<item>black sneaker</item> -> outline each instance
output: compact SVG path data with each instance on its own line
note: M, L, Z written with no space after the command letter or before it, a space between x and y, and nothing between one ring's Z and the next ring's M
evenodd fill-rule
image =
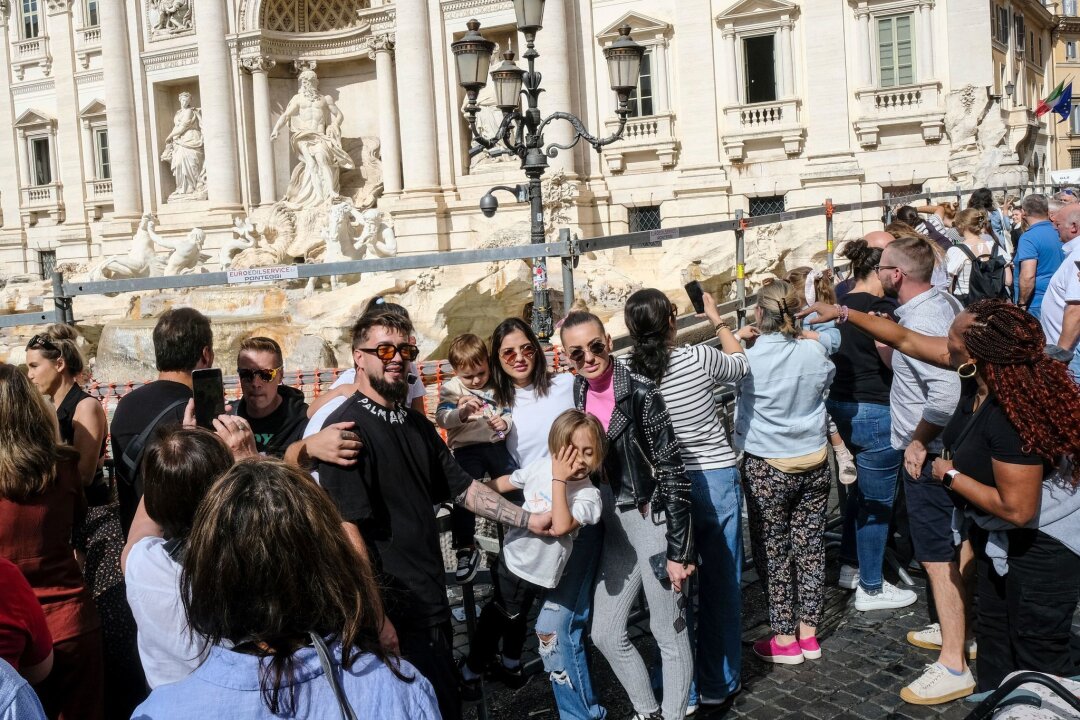
M465 678L463 671L465 667L465 661L462 659L459 666L459 673L461 696L463 702L474 703L481 701L483 697L483 690L480 676L470 680Z
M473 581L479 569L480 563L480 553L475 547L459 549L456 553L457 563L455 576L456 580L459 584L466 584Z
M497 658L491 665L491 672L495 679L501 682L507 687L512 690L518 690L526 684L527 680L523 671L523 665L519 663L516 667L512 668L507 667L502 661L501 658Z

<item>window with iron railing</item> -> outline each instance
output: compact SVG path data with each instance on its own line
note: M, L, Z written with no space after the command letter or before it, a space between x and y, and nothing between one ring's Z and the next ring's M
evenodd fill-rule
M1075 149L1069 149L1070 163L1071 169L1080 169L1080 148Z
M57 260L55 251L38 251L38 256L40 277L43 281L51 278L57 267Z
M749 216L756 217L784 212L786 209L786 195L776 195L770 196L753 197L749 198Z
M660 206L643 206L628 208L628 216L629 232L637 232L657 230L661 229L662 225Z

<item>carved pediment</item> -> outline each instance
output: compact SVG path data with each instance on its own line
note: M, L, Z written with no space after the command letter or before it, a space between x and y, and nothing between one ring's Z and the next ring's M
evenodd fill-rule
M715 17L718 24L757 22L768 19L778 19L784 16L792 16L798 13L799 8L797 4L780 0L740 0Z
M106 112L105 104L100 100L94 99L80 111L80 117L86 118L104 115Z
M15 127L20 128L27 128L45 126L55 126L56 122L54 118L43 112L32 109L28 109L21 114L16 120Z
M619 28L626 24L631 27L631 36L637 39L646 39L657 36L666 36L671 34L672 24L633 11L629 11L612 24L597 34L596 38L603 43L614 41L619 35Z

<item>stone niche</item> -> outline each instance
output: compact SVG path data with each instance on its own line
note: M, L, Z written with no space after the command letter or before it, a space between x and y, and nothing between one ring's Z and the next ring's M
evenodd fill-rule
M153 100L155 111L154 135L151 146L152 154L152 163L156 168L158 180L158 199L159 207L168 203L170 197L176 189L176 184L168 162L160 161L161 156L165 149L165 140L173 129L175 113L180 109L179 95L184 92L191 93L191 107L202 108L198 78L183 78L153 84ZM204 136L206 130L204 117L203 126Z
M331 97L344 116L342 128L342 146L352 158L356 169L341 173L341 194L349 198L370 190L371 181L381 184L381 179L368 177L361 170L365 160L365 151L361 137L378 138L379 111L374 63L363 57L341 62L318 62L315 68L319 79L319 94ZM276 122L298 90L297 76L286 63L279 63L270 76L270 103L273 113L272 122ZM276 197L281 198L285 196L293 166L296 161L290 142L290 134L285 126L273 144L276 192Z

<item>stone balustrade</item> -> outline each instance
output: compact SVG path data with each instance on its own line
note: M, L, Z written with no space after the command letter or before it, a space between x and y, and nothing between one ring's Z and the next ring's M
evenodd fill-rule
M16 81L22 81L25 76L25 71L27 67L36 65L40 66L47 77L51 72L51 57L49 53L48 38L43 36L35 38L13 42L11 64Z
M82 48L91 48L100 47L101 43L101 28L98 26L81 28L76 31L77 35L77 47Z
M62 186L59 182L50 184L33 186L21 188L20 195L21 202L20 213L26 223L32 225L37 224L40 217L46 216L52 218L55 223L62 223L64 219L64 209L62 199Z
M904 86L889 88L869 88L856 91L858 115L854 125L860 144L870 150L878 145L881 128L910 126L913 133L917 127L925 142L937 142L942 138L944 129L944 99L939 82L934 80Z
M86 182L86 195L88 200L92 202L97 201L111 201L113 190L112 179L93 179Z
M653 162L658 162L661 168L668 169L676 164L678 143L675 134L675 121L674 114L669 112L649 116L630 118L627 122L622 139L604 149L604 155L610 172L619 173L625 169L628 157L633 156ZM605 128L608 133L614 132L618 126L618 119L611 119L605 122Z
M787 156L801 153L805 136L805 129L800 121L800 101L797 97L768 102L728 106L724 110L724 148L731 162L742 162L745 158L746 144L750 142L760 147L782 146Z

